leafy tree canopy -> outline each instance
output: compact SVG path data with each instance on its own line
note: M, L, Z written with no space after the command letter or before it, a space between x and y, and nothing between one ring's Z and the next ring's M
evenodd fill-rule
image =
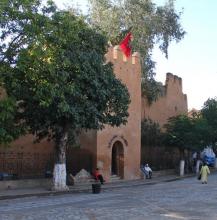
M146 119L146 118L142 121L141 126L141 139L142 147L149 146L158 146L162 145L163 135L161 131L160 127L158 123L156 123L150 119Z
M39 0L7 0L1 5L0 18L0 82L7 94L0 102L0 110L2 104L4 111L10 110L7 115L0 115L4 117L4 123L0 124L0 141L4 143L12 140L22 133L17 128L15 133L10 134L11 130L6 127L15 122L14 128L17 125L34 134L40 139L46 137L54 140L56 149L56 159L53 172L53 189L58 190L66 190L66 145L74 138L69 138L70 134L74 134L81 129L101 129L106 124L113 126L118 126L127 122L128 112L128 106L130 101L127 88L115 77L111 63L106 62L105 57L107 50L107 39L101 34L85 22L83 17L75 14L73 10L59 11L51 0L46 3ZM11 100L8 108L7 105L7 96ZM5 132L7 138L1 139Z
M212 135L212 129L208 122L205 118L204 119L200 113L198 116L195 116L191 119L193 124L192 137L192 144L194 149L202 149L206 146L211 144L212 143L211 139Z
M0 59L1 67L0 72L2 84L6 90L9 97L16 101L16 116L29 131L41 138L46 136L52 138L60 138L63 132L73 129L101 129L105 123L114 126L126 123L128 115L129 95L127 89L119 80L115 78L111 64L105 62L104 54L107 52L107 39L95 30L89 27L82 16L77 16L71 11L59 11L51 0L46 4L41 4L41 0L13 0L11 1L5 1L1 6L1 10L0 17L1 21L0 26L1 30L0 35L1 42ZM1 105L5 105L1 100Z
M16 119L16 105L14 100L8 97L5 97L4 99L0 101L0 144L4 144L5 146L12 141L20 136L20 135L25 133L25 130L21 123L18 123Z
M166 144L168 144L174 146L179 147L179 149L185 149L198 150L203 148L207 145L211 143L211 128L208 123L206 119L201 116L201 114L197 114L192 117L189 117L185 115L181 115L174 117L170 118L165 126L166 130L165 138Z
M92 26L99 28L108 38L112 45L119 44L121 40L129 29L132 29L134 39L132 43L133 49L140 52L142 59L142 66L144 82L143 83L143 94L146 94L149 102L156 100L159 94L159 90L163 87L156 83L154 85L153 81L155 73L154 71L155 63L152 59L152 51L155 45L158 44L163 53L168 57L168 47L171 41L175 40L177 42L181 40L185 34L179 22L180 20L181 13L176 13L174 6L174 0L168 0L164 6L157 6L150 0L120 0L116 1L108 0L89 0L90 5L89 20ZM158 88L149 90L154 86ZM152 85L146 85L150 83Z
M202 117L206 119L208 123L211 128L211 137L212 141L211 141L213 145L217 143L217 98L210 98L205 102L201 111Z
M180 115L178 116L169 118L168 122L165 126L166 130L166 143L173 146L177 147L180 149L184 149L191 148L192 146L192 137L193 125L192 121L188 116L184 115Z

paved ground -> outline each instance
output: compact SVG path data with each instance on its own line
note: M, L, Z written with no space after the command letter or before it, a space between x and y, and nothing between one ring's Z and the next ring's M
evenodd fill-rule
M195 177L188 178L172 182L163 182L152 185L142 185L120 188L111 188L105 189L101 194L92 194L89 192L51 196L35 197L22 198L9 200L4 200L0 201L0 219L3 220L74 220L158 220L168 220L172 219L177 220L181 219L194 220L217 220L217 174L214 174L209 177L208 185L201 184Z
M34 196L41 196L61 194L77 193L84 192L92 192L92 190L91 183L86 182L86 183L81 184L81 183L71 186L69 186L69 192L55 192L50 190L51 186L48 184L47 186L41 187L40 186L36 187L29 187L25 186L25 182L22 188L10 187L5 189L1 189L0 192L0 200L16 198L20 198ZM107 183L103 185L103 189L119 188L144 185L155 184L161 182L169 181L173 181L181 178L175 174L167 174L165 175L154 175L154 178L150 179L129 180L110 182L112 183ZM0 181L0 185L1 183L6 184ZM1 185L0 188L2 188ZM11 184L13 183L8 183ZM17 184L12 184L15 185Z

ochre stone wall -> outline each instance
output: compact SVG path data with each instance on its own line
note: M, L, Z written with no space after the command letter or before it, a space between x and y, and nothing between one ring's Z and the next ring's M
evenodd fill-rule
M91 167L92 171L96 168L97 160L97 131L95 130L91 130L87 131L83 131L81 134L79 139L81 148L84 149L88 150L90 152L92 159L92 163Z
M187 113L187 98L182 91L182 79L169 73L168 72L166 80L165 89L166 93L150 106L144 98L141 98L141 68L139 54L135 53L127 59L120 50L118 46L109 49L106 55L106 59L114 64L114 72L117 78L121 80L128 88L130 95L131 102L129 108L129 114L128 123L119 127L115 127L105 126L104 130L98 131L93 130L82 133L80 137L81 151L79 149L69 150L68 161L68 171L75 173L78 169L74 167L79 163L79 169L82 168L82 160L87 160L84 163L84 168L90 166L89 172L92 168L100 167L107 181L110 181L112 167L112 150L117 144L121 146L123 150L120 160L123 167L122 178L127 179L135 179L140 178L141 138L141 117L151 118L162 126L166 122L169 117L183 113ZM22 177L39 176L44 174L45 170L51 169L54 161L54 143L45 141L38 143L33 143L35 138L31 135L27 135L12 143L12 147L8 148L0 147L0 172L16 173ZM70 159L75 160L77 158L78 162L71 164ZM83 159L82 152L85 152Z
M164 129L163 125L167 123L168 118L182 114L187 114L188 110L187 103L187 95L183 94L182 87L182 79L179 77L170 73L167 73L166 78L164 89L165 92L164 95L150 105L148 103L146 99L142 97L142 119L149 118L159 124L163 131ZM174 148L162 146L158 147L158 146L152 147L154 146L142 146L141 155L141 163L148 163L155 169L163 169L174 168L177 164L179 160L179 152Z
M140 59L138 53L134 53L131 57L127 59L120 50L118 46L110 49L106 56L107 60L112 62L114 65L114 72L117 78L121 80L127 87L130 94L131 103L130 103L128 112L129 112L128 124L118 127L113 127L107 126L101 131L97 132L97 165L102 167L106 177L109 178L111 174L111 170L112 150L113 144L118 141L122 144L123 148L123 161L124 166L123 177L125 179L135 179L140 177L139 173L140 161L141 139L141 76L141 72Z
M150 105L148 103L146 99L144 97L142 100L142 119L147 118L149 118L154 121L159 123L161 127L166 123L169 117L178 116L176 115L184 114L188 112L187 99L187 95L183 94L182 87L182 79L179 77L170 73L167 73L166 77L165 90L165 94Z
M19 138L8 146L0 145L0 173L4 173L15 174L20 178L27 178L44 177L46 170L51 170L53 166L54 160L54 146L53 142L49 142L43 139L39 144L34 141L36 140L34 136L29 134L30 135L23 136ZM6 93L4 89L0 87L0 99L6 98Z
M15 141L9 146L0 146L0 172L4 172L18 175L18 177L26 178L29 177L33 178L36 177L44 177L46 170L52 169L54 160L53 151L53 143L45 140L38 143L34 143L35 138L31 135L28 135L21 137Z

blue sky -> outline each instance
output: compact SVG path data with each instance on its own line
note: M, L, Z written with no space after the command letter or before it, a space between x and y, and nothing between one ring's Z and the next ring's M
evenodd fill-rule
M157 63L156 73L157 71L156 79L163 82L165 79L165 72L171 72L183 78L183 91L188 95L188 105L189 109L193 108L200 109L208 98L213 98L217 96L217 43L217 1L215 0L176 0L176 7L179 12L183 8L185 9L181 18L181 22L184 29L187 33L182 41L178 44L172 43L169 48L169 58L167 61L159 51L160 50L155 50L153 56ZM155 2L163 2L159 0Z
M188 108L191 109L193 108L200 109L205 101L209 98L217 97L217 42L217 0L176 0L175 4L177 11L181 11L183 7L183 13L181 19L181 23L184 29L187 33L182 41L178 43L172 43L169 47L169 58L165 59L164 55L156 48L153 53L153 59L157 62L156 69L156 79L164 83L167 72L170 72L182 78L183 82L183 92L188 96ZM79 4L83 9L87 4L87 0L54 0L60 8L66 3L68 5L72 5ZM165 0L154 0L159 5L163 4Z

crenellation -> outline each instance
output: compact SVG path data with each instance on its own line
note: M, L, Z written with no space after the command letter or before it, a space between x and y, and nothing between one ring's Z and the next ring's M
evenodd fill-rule
M166 75L166 79L165 86L166 90L173 88L174 91L174 89L180 92L181 94L182 92L182 78L181 78L176 75L171 74L173 73L167 73ZM166 92L168 92L167 90Z
M166 72L166 81L169 81L174 79L174 75L172 73L168 72L167 74Z
M138 52L134 52L132 55L132 64L135 65L140 65L140 54Z
M153 121L157 122L163 127L164 124L167 123L167 119L170 117L175 116L179 114L187 113L187 95L183 94L182 87L182 78L181 78L176 75L171 74L173 73L167 73L166 75L165 90L165 94L159 98L156 102L152 103L152 105L149 105L145 99L143 99L143 113L142 118L147 117L151 118Z
M134 65L140 65L140 56L138 52L134 52L131 56L127 58L120 49L119 45L116 45L116 46L109 48L108 55L109 53L113 53L112 59L113 58L114 60L118 60L118 62L129 63L133 64Z
M177 80L180 85L180 81L182 81L181 77L179 77L176 75L174 75L174 79L175 83Z
M119 47L117 44L113 49L113 59L118 59L118 55L120 55L119 51ZM109 48L110 51L112 48L111 46L111 49Z

